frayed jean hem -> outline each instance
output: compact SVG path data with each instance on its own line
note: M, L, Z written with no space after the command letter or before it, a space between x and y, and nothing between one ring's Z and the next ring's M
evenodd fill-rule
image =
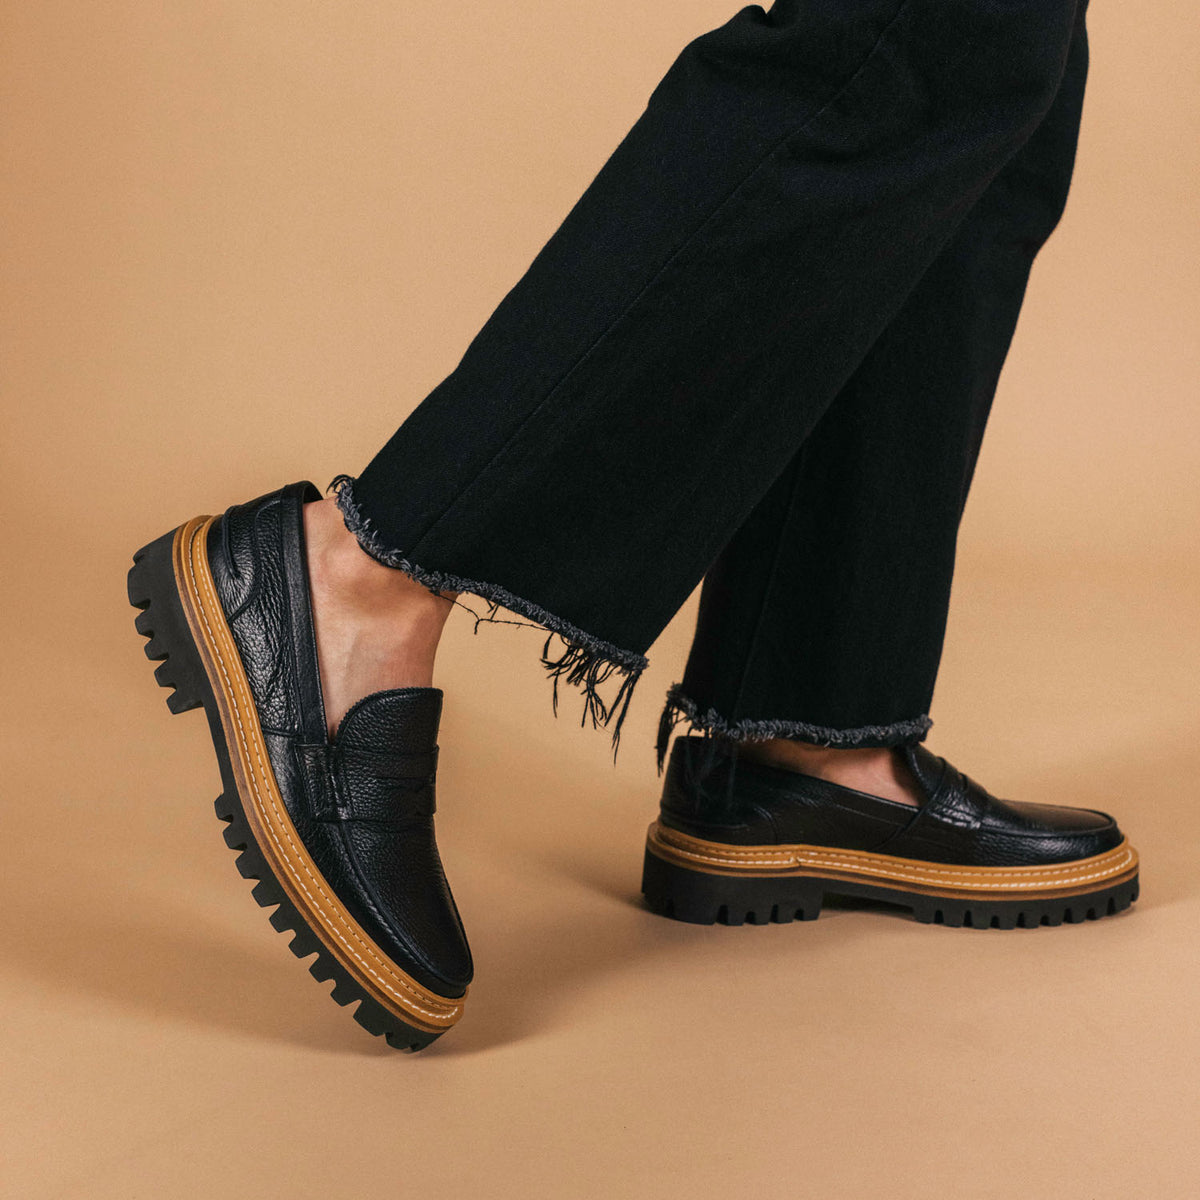
M690 729L709 737L718 736L735 741L760 741L778 738L789 738L824 746L845 748L893 746L922 740L934 722L925 714L898 722L841 729L784 719L752 719L728 720L712 708L702 711L692 699L684 694L679 683L669 689L659 724L656 746L658 769L662 773L672 732L679 723L686 722Z
M598 638L530 601L494 583L469 579L417 565L400 552L386 547L353 496L354 477L343 473L334 476L325 491L333 491L345 524L366 554L386 566L398 569L437 595L447 591L476 595L488 602L488 613L482 616L468 607L477 624L496 621L499 607L527 618L549 633L540 659L553 682L552 708L557 716L559 680L581 689L585 698L581 725L590 719L594 729L612 723L614 760L618 749L620 732L635 685L648 664L647 657ZM623 677L611 702L602 700L598 687L614 674ZM556 657L550 657L551 640L557 636L566 648Z

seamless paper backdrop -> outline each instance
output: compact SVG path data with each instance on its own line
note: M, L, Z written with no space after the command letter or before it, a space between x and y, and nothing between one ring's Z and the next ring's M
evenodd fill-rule
M356 471L455 361L627 129L683 43L733 14L729 3L565 5L536 0L491 4L47 3L0 5L0 377L5 495L0 620L4 749L0 951L5 1097L0 1115L0 1192L21 1197L375 1196L762 1197L1189 1197L1196 1194L1197 833L1200 472L1195 194L1200 28L1162 5L1091 4L1092 67L1075 181L1064 219L1037 262L966 510L947 644L927 743L1001 795L1114 810L1143 854L1143 897L1130 914L1084 927L1005 934L928 928L879 910L844 907L807 926L703 930L655 919L637 906L642 839L657 798L652 742L662 692L680 673L694 615L694 596L653 649L612 766L607 735L579 729L572 694L553 721L536 632L453 619L438 665L446 700L439 793L440 840L478 963L465 1021L422 1057L381 1048L327 1000L248 897L209 808L220 787L202 716L169 716L123 595L131 551L178 523L296 480Z

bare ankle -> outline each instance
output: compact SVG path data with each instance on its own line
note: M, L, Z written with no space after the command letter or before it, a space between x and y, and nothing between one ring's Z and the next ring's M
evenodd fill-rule
M455 592L434 593L398 569L384 565L367 554L347 527L333 497L305 504L305 532L312 585L344 607L361 609L365 614L378 614L381 608L387 610L391 618L420 627L436 626L440 630L457 596Z
M742 742L738 744L740 755L760 761L770 762L799 769L839 766L851 763L860 764L886 759L892 752L892 748L836 747L811 743L789 738L775 738Z
M907 803L918 803L920 791L896 747L830 747L789 739L770 739L738 743L738 753L751 760L821 778L873 794Z
M321 681L330 736L334 734L341 717L355 701L372 692L390 688L432 686L434 661L443 628L457 593L434 593L401 571L378 562L364 551L347 528L333 498L306 503L304 514L308 570Z

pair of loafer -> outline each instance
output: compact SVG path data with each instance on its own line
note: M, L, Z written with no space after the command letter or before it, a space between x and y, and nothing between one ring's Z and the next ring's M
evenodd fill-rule
M410 687L378 691L356 702L329 737L320 681L304 536L304 505L323 496L304 480L211 515L197 516L137 550L128 575L129 598L172 712L205 709L224 788L215 805L241 874L258 881L252 892L299 957L316 956L308 970L319 980L334 980L332 995L367 1030L403 1050L424 1048L460 1020L474 971L467 938L440 860L434 823L441 689ZM1137 894L1137 859L1110 817L1075 810L1003 803L920 746L904 748L928 799L918 811L815 779L739 761L701 737L677 738L666 775L660 816L648 833L642 886L651 908L688 921L815 918L825 894L867 895L908 904L919 918L955 924L1025 924L1097 916L1127 906Z

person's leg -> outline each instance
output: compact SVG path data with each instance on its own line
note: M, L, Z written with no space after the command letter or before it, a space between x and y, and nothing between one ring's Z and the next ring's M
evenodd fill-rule
M594 716L605 671L621 671L624 703L650 644L768 491L978 199L1050 111L1064 69L1077 0L839 0L824 6L781 0L767 13L755 5L686 46L626 139L445 380L355 479L337 477L338 495L325 499L307 479L178 526L136 551L127 590L172 712L204 706L223 779L217 812L275 927L295 932L291 944L362 1025L399 1046L425 1046L460 1019L474 966L433 835L441 691L429 685L438 635L455 592L502 604L564 637L568 649L553 670L584 687ZM707 889L702 910L729 908L720 888L760 889L758 853L717 846L722 866L697 881L704 852L675 832L646 893L673 904L669 889ZM981 800L946 770L918 829L918 843L952 802ZM1136 893L1136 858L1105 866L1109 908ZM995 838L941 839L940 853L994 854ZM1068 838L1070 858L1116 830ZM800 887L786 862L770 887ZM792 857L767 845L768 862Z
M695 636L682 682L671 689L663 712L658 751L661 770L671 726L682 719L695 729L746 742L745 753L884 795L915 798L913 783L893 751L837 748L888 747L923 740L943 643L959 524L1001 368L1015 328L1032 261L1062 215L1072 174L1088 65L1085 12L1081 4L1060 91L1043 123L988 188L783 472L705 577Z
M608 670L623 673L625 703L648 647L767 492L979 197L1043 119L1060 85L1076 0L844 0L824 7L780 0L767 13L755 4L686 46L651 97L644 113L530 267L475 338L455 371L419 406L358 476L335 479L346 525L369 555L433 588L481 595L560 634L569 648L555 666L596 700L595 685Z
M705 579L696 638L682 685L671 690L660 727L659 756L679 715L704 732L675 739L665 774L658 816L647 833L642 889L653 911L691 922L741 924L816 918L829 895L865 897L907 907L918 921L987 928L1077 922L1123 911L1138 895L1138 856L1113 817L1097 810L1002 799L922 745L945 624L956 536L996 381L1010 341L1032 259L1059 219L1071 175L1087 61L1083 3L1079 5L1060 91L1037 129L991 184Z

